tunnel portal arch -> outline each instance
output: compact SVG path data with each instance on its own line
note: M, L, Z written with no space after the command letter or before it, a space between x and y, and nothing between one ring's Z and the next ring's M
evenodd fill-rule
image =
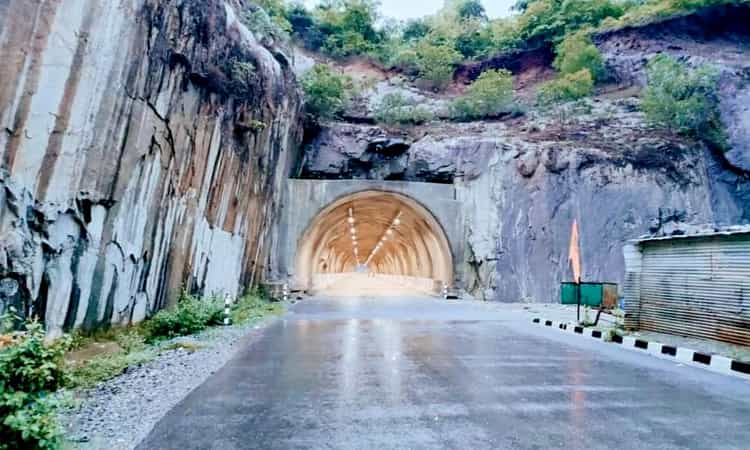
M444 228L432 212L425 206L411 197L401 193L385 190L369 189L341 196L319 210L307 226L299 241L294 264L296 284L310 290L315 290L319 280L339 274L364 272L396 277L400 279L420 280L423 286L438 286L444 283L450 284L454 276L454 258L449 240Z

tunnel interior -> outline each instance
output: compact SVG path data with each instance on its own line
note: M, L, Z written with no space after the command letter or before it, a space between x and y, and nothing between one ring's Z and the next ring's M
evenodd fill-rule
M452 278L453 260L448 240L443 229L434 216L423 206L409 197L396 193L380 191L366 191L343 197L324 208L313 220L302 237L295 264L298 282L310 291L355 291L362 288L375 293L386 293L395 289L418 291L425 293L437 291L443 283L450 283Z

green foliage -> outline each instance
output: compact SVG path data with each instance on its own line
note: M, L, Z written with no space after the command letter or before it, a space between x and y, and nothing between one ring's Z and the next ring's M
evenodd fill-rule
M461 60L461 56L453 47L443 44L434 44L423 41L416 50L416 63L418 70L420 79L427 81L437 88L443 88L452 81L454 70L454 65Z
M241 17L243 24L262 42L269 39L273 41L285 41L288 37L288 31L291 26L283 15L272 17L266 9L253 7L243 13Z
M91 359L82 364L74 366L69 369L71 380L69 386L75 388L89 388L122 374L127 368L153 360L157 356L157 352L151 347L147 347L140 350L123 350L113 354L98 356Z
M56 390L64 384L67 378L64 371L63 358L68 341L63 339L51 344L45 343L45 334L41 324L34 322L27 324L26 334L16 343L0 351L0 437L0 450L32 448L37 449L58 449L61 443L55 412L56 403L48 394Z
M593 43L588 33L580 31L567 37L556 47L557 58L554 61L554 65L562 74L567 75L573 74L587 68L595 81L603 80L606 74L604 61L602 56L598 49Z
M223 302L216 298L203 299L194 297L183 291L177 304L174 308L160 311L147 323L146 328L149 340L156 340L194 334L204 330L209 326L223 323Z
M746 3L748 0L644 0L631 2L632 7L628 9L626 13L615 20L609 20L601 24L603 28L611 29L634 25L638 25L683 14L690 13L705 8L719 5L730 4L737 4Z
M236 93L243 96L251 94L258 81L258 77L256 68L253 62L243 60L236 58L232 58L228 64L228 69L230 80L230 88Z
M284 311L283 306L277 303L272 303L268 301L267 297L258 292L252 292L240 298L233 307L231 313L231 319L233 324L244 324L261 319L268 316L281 314Z
M615 0L536 0L528 4L524 13L518 17L518 32L521 38L526 41L543 42L559 42L567 35L587 27L596 27L607 18L618 18L625 13L628 4Z
M552 104L574 101L589 96L593 93L594 82L591 73L588 69L584 69L571 74L566 74L555 80L547 82L540 87L538 95L538 100L541 105L554 105Z
M458 6L457 11L459 18L464 20L469 19L486 19L486 12L484 7L479 0L465 0Z
M675 129L682 133L704 139L713 144L724 147L723 129L720 122L716 92L718 75L715 70L705 65L694 69L689 69L671 56L659 55L651 60L647 66L648 83L642 101L642 107L649 121L658 126Z
M288 33L292 31L292 26L287 17L288 12L284 0L256 0L256 2L267 14L276 26L278 30Z
M392 93L384 96L376 108L375 113L375 117L378 122L390 125L405 124L421 124L430 121L434 119L434 114L427 109L407 99L399 93Z
M313 67L313 69L303 76L301 82L305 97L305 103L308 114L315 119L331 119L340 113L344 108L348 100L348 92L350 88L350 80L346 77L336 73L327 65L318 64Z
M477 27L467 26L465 31L458 35L455 42L455 48L466 58L470 59L485 56L492 51L495 45L491 30L485 27Z
M500 70L489 70L482 73L469 87L465 95L455 101L451 106L451 116L457 119L466 120L493 117L503 113L508 112L513 102L513 82L512 75L509 71L502 69Z
M428 35L432 30L432 28L425 19L413 19L408 21L404 27L402 33L402 37L404 41L413 41L421 39Z
M341 58L373 52L384 42L384 33L376 29L375 24L378 18L377 13L377 4L370 0L329 0L320 3L314 10L312 14L299 5L291 7L287 14L287 19L291 26L294 35L299 38L306 47L313 50L321 50L334 57Z

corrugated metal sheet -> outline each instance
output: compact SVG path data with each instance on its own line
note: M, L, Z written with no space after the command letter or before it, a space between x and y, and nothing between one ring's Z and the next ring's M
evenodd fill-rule
M750 345L750 236L743 234L729 235L725 234L674 240L653 240L640 242L641 268L636 298L632 295L626 295L626 301L633 302L628 308L633 317L631 321L636 322L641 329L693 337L713 339L739 344ZM626 276L626 287L635 283Z

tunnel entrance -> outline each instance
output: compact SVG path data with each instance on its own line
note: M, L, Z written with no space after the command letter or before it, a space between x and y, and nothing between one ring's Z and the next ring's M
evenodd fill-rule
M406 293L428 294L437 292L444 283L450 283L453 277L453 258L445 232L433 214L412 198L392 192L370 190L344 196L322 209L312 221L300 241L295 263L297 282L311 292L347 295L400 295Z

